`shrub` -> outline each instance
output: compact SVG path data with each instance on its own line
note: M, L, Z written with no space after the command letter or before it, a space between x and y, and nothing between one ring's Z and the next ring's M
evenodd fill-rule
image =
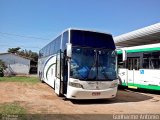
M3 71L7 68L5 64L1 59L0 62L0 77L3 77L4 76L4 72Z

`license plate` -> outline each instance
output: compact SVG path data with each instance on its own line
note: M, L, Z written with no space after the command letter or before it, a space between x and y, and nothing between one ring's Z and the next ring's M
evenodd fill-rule
M92 96L98 96L102 93L99 92L92 92Z

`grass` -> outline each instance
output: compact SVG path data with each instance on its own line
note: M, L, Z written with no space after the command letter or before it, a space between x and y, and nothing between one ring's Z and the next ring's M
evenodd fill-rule
M29 120L27 114L28 116L28 113L26 109L19 105L21 104L14 102L12 103L8 103L0 104L0 120L2 119L3 120ZM0 82L16 82L26 85L30 84L33 85L37 83L39 83L39 79L36 77L19 76L18 76L13 76L15 77L0 77Z
M4 115L9 114L26 114L27 112L25 109L18 104L16 103L9 103L5 104L0 104L0 114Z
M15 76L13 77L0 77L0 82L17 82L30 83L34 84L39 82L38 78L37 77L33 77L19 76Z
M11 119L16 120L28 120L26 118L27 110L20 106L19 104L15 103L7 103L5 104L0 104L0 119L5 120L13 120Z

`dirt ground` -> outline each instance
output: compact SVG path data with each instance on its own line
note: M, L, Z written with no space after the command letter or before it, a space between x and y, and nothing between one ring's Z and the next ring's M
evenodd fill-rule
M118 90L118 93L116 98L108 100L87 100L79 101L71 100L67 100L63 97L57 97L53 89L44 83L40 83L32 85L23 83L13 82L0 82L0 104L6 103L10 103L14 102L18 103L26 109L29 113L36 114L89 114L131 114L129 113L136 114L148 114L146 113L152 114L152 113L156 114L160 114L160 94L141 92L143 91L124 90Z

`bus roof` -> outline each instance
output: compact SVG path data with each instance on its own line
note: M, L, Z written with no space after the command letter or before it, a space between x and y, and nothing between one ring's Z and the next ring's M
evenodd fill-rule
M90 32L94 32L104 34L110 35L113 36L109 33L102 32L94 30L89 29L91 30L87 29L75 28L68 28L62 31L62 32L58 34L50 40L51 42L56 39L56 38L64 33L64 32L74 30L86 31ZM46 46L51 43L49 41L49 43L44 46L44 47L39 50L41 50Z
M84 31L93 32L105 34L112 35L110 33L106 32L99 31L95 30L88 29L76 28L69 28L66 30L77 30Z

